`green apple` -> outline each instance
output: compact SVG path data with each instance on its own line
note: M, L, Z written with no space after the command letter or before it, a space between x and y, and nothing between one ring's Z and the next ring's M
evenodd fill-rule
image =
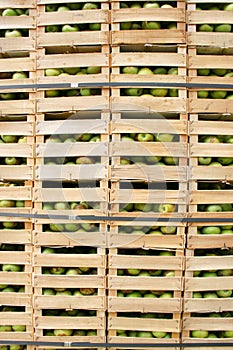
M91 23L88 25L89 29L89 30L94 31L100 31L101 29L101 23Z
M161 332L157 331L152 331L153 336L156 338L164 338L167 334L167 332L165 332L159 331Z
M134 204L134 208L136 211L140 211L149 212L153 210L153 204L147 203L148 204L144 203L136 203Z
M65 230L69 232L75 232L79 230L80 228L79 224L72 223L69 223L64 225L65 226Z
M22 136L18 139L18 143L22 144L22 143L26 144L27 142L27 136Z
M165 67L158 67L160 68L155 68L153 72L155 74L162 75L166 75L167 73L167 71Z
M140 269L127 269L127 273L130 275L135 276L139 274L140 273Z
M178 75L178 68L174 67L172 69L171 67L168 71L168 74L171 75Z
M132 25L132 23L130 22L124 22L120 23L120 29L123 30L130 30Z
M127 67L123 67L122 69L122 73L125 74L137 74L138 72L138 67L133 66L129 66Z
M162 156L150 156L146 157L146 163L150 164L154 164L159 162L162 158Z
M15 72L14 74L13 72L12 79L27 79L28 78L27 73L23 72Z
M144 74L147 75L145 74L152 75L153 75L153 73L151 69L146 67L144 68L139 69L138 74Z
M55 295L56 294L54 290L54 289L45 288L45 290L44 288L42 294L45 295Z
M20 265L12 264L3 264L2 267L2 271L9 272L19 272L21 270L21 266Z
M58 202L54 204L54 210L65 210L69 209L69 206L67 202Z
M22 37L22 33L18 30L14 29L12 30L6 30L4 35L5 35L6 38L21 37Z
M3 9L2 16L17 16L18 15L16 11L17 10L15 10L11 8L8 8L4 10Z
M223 165L228 165L232 163L233 162L233 158L231 157L218 157L217 160L219 162Z
M46 90L45 92L45 96L46 98L50 98L59 96L60 93L59 90Z
M222 211L233 211L233 207L231 203L223 203L225 204L221 204Z
M203 227L201 231L202 234L220 234L221 232L221 231L220 227L216 226L206 226L208 227Z
M215 99L224 99L226 97L227 93L228 92L220 90L218 91L212 91L210 92L210 96Z
M78 67L64 67L63 70L64 72L70 75L74 75L78 73L80 70L80 68Z
M15 201L11 200L2 200L0 201L0 205L1 209L3 207L14 207L15 205Z
M150 21L143 21L142 24L142 29L151 30L157 30L161 29L161 24L160 22Z
M83 156L79 156L81 157L76 158L76 164L93 164L94 162L92 158Z
M161 298L173 298L173 292L165 292L161 294L160 297Z
M26 326L24 325L12 325L12 329L16 332L25 332L26 330Z
M173 6L169 4L165 4L160 7L162 8L173 8Z
M179 158L175 157L163 157L163 161L164 161L166 165L177 165L179 161Z
M207 338L209 333L207 330L194 330L192 331L191 332L191 337L194 338Z
M223 298L228 298L232 296L233 291L231 290L220 290L216 291L216 292L218 296L218 297Z
M160 7L159 3L155 2L146 2L143 4L143 8L159 8Z
M3 326L5 325L0 325L0 332L11 332L12 331L12 327L9 325L7 325Z
M55 254L55 249L48 247L46 247L42 252L42 254Z
M88 2L84 4L82 8L82 10L87 10L98 9L98 4L96 3L92 3Z
M193 292L193 293L192 297L195 298L202 298L202 294L199 292Z
M69 7L65 6L60 6L57 8L57 12L68 11L70 10Z
M49 4L45 6L46 12L53 12L57 10L57 5L53 4Z
M227 69L213 69L213 71L216 75L221 76L225 76L226 73L227 75Z
M223 331L223 337L226 338L233 338L233 331L227 330L229 331Z
M224 6L224 10L227 11L233 11L233 3L228 3L230 4L225 4Z
M59 76L61 73L61 69L55 68L47 68L49 69L45 69L45 76Z
M174 138L174 135L173 134L163 133L159 133L157 134L156 135L156 141L159 142L172 142Z
M154 89L150 89L150 94L155 97L165 97L167 95L168 91L168 89L158 88L152 88Z
M152 332L146 331L138 331L137 333L137 337L144 338L153 338Z
M14 93L1 93L0 95L0 99L5 100L11 100L16 99L16 94Z
M215 25L215 32L231 32L232 27L231 24L217 24L219 25Z
M46 26L46 32L50 32L48 33L53 32L51 33L55 32L59 32L59 26L53 25L48 25L50 26Z
M80 91L80 95L83 96L90 96L91 94L91 89L87 88L81 88Z
M51 274L60 275L65 273L65 268L61 267L54 267L50 268L50 270Z
M73 332L73 330L69 329L56 329L52 332L55 334L53 335L58 337L62 336L71 336Z
M56 232L61 232L65 230L64 227L64 225L60 224L50 224L49 227L51 231Z
M221 205L217 204L209 204L211 205L207 205L205 209L205 211L210 212L221 212L222 210L222 209Z
M17 223L15 222L3 222L2 224L5 229L13 229L17 227Z
M201 90L197 92L197 94L198 98L207 98L209 94L209 92L205 90Z
M214 30L214 25L208 24L203 24L199 26L199 31L204 32L213 32Z
M100 74L101 72L101 67L99 66L89 66L88 68L87 66L86 74Z
M16 292L15 288L9 286L9 287L4 288L1 292L8 293L12 293Z
M150 142L154 140L154 135L150 133L138 133L136 137L137 141L142 142Z
M175 226L161 226L161 227L160 229L163 234L174 234L176 233L177 227Z
M174 212L175 210L175 206L174 204L170 204L164 203L165 204L160 204L158 208L158 211L162 213L170 212Z
M127 294L126 295L127 298L141 298L142 296L140 292L138 291L133 291L135 292L131 292Z
M202 69L198 69L197 71L197 75L200 76L208 76L210 73L210 69L205 68L205 70L203 67Z
M62 32L75 32L79 31L79 29L78 25L73 25L65 24L67 25L63 25L62 28Z
M128 89L124 89L125 94L128 96L138 96L142 95L143 91L143 89L139 88L126 88Z
M208 143L220 143L220 139L216 136L207 136L203 138L203 142Z

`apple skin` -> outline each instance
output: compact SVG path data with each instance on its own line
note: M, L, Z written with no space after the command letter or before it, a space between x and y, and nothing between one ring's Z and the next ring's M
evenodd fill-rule
M216 292L218 296L218 297L223 298L228 298L232 296L233 291L231 290L220 290L216 291Z
M17 10L15 10L11 8L8 8L4 10L3 9L2 16L17 16L18 15L16 11Z
M192 331L191 332L191 337L194 338L207 338L209 333L207 330L194 330Z
M204 234L220 234L221 232L221 231L220 227L216 226L208 226L203 228L202 227L201 233Z
M73 332L73 330L69 329L55 329L53 332L55 337L56 336L60 336L58 337L63 336L71 336Z
M173 204L160 204L158 208L158 211L162 213L170 212L174 212L175 210L175 205Z
M26 326L24 325L12 325L12 329L16 332L25 332L26 330Z
M159 331L161 332L156 331L152 331L153 336L156 338L164 338L167 334L167 332L163 332Z
M10 264L3 264L2 267L2 271L11 272L19 272L21 270L21 266L20 265Z
M28 78L27 73L23 72L16 72L12 75L12 79L27 79Z
M77 25L73 25L65 24L67 25L63 25L62 28L62 32L75 32L79 31L79 27Z
M6 30L5 33L5 37L8 38L18 37L22 37L22 33L18 30L14 29L15 30Z
M154 141L154 137L153 134L147 133L138 133L136 137L137 141L144 142L149 142Z

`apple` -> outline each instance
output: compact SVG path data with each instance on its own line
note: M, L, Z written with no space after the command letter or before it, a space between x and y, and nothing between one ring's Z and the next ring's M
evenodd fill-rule
M50 98L59 96L60 93L59 90L46 90L45 93L45 97Z
M15 222L3 222L2 224L5 229L13 229L17 227L17 223Z
M228 3L230 4L225 4L224 6L224 10L227 11L233 11L233 3Z
M65 226L65 230L69 232L75 232L79 230L80 228L79 224L71 223L63 225Z
M139 68L138 74L144 74L153 75L153 73L151 69L149 68L141 68L140 70Z
M54 267L50 268L50 270L51 274L55 274L57 275L60 274L58 275L63 274L65 273L65 268L61 267Z
M161 29L161 25L160 22L150 21L143 21L142 24L142 29L151 30L157 30Z
M9 325L3 326L5 325L0 325L0 332L11 332L12 331L12 327Z
M61 70L56 68L47 68L49 69L45 69L45 76L59 76L61 74Z
M209 94L209 92L204 90L201 90L197 92L198 99L199 98L207 98Z
M228 298L232 296L233 291L231 290L220 290L216 291L216 292L218 296L219 297L224 298Z
M56 232L60 232L64 231L64 225L62 224L50 224L49 227L51 231Z
M87 26L89 26L89 30L95 30L100 31L101 29L101 23L91 23Z
M215 32L231 32L232 27L231 24L217 24L219 25L215 25Z
M150 94L155 97L165 97L167 95L168 91L168 89L158 88L152 88L154 89L150 89Z
M76 159L76 164L93 164L94 162L92 158L83 156L81 156Z
M12 264L3 264L2 267L2 271L9 272L19 272L21 270L21 266L20 265Z
M79 31L79 29L78 25L73 25L65 24L67 25L63 25L62 28L62 32L75 32Z
M53 12L57 10L57 5L53 4L49 4L45 6L46 12Z
M69 329L55 329L53 332L55 337L56 336L60 336L58 337L63 336L71 336L73 332L73 330Z
M101 72L101 67L99 66L89 66L88 68L87 66L86 73L87 74L100 74Z
M228 92L224 91L220 90L221 91L212 91L210 92L210 96L215 99L224 99L226 97L227 93Z
M55 25L48 25L50 26L46 26L46 32L59 32L59 26Z
M68 203L64 202L58 202L54 204L54 209L57 210L64 210L69 209Z
M159 133L157 134L156 135L156 141L159 142L172 142L174 138L174 135L173 134L163 133Z
M222 210L222 209L221 205L217 204L209 204L211 205L207 205L205 211L210 212L221 212Z
M15 201L11 200L1 200L0 203L0 207L14 207L15 205Z
M128 89L124 89L126 95L129 96L138 96L142 95L143 91L143 89L141 88L126 88Z
M214 30L214 25L208 24L203 24L199 26L199 31L206 32L213 32Z
M197 70L197 75L200 76L208 76L210 73L210 69L204 68L200 69Z
M221 231L220 227L216 226L206 226L208 227L203 227L201 231L202 234L220 234L221 232Z
M164 338L167 334L167 332L165 332L159 331L161 332L157 331L152 331L153 336L157 338Z
M138 67L132 66L128 66L130 67L123 67L122 69L122 73L125 74L137 74L138 72Z
M219 162L223 165L228 165L232 163L233 162L233 158L231 157L218 157L217 160Z
M17 10L15 10L11 8L8 8L4 10L3 9L2 16L17 16L18 15L16 11Z
M159 8L160 7L159 3L155 2L146 2L143 4L143 8Z
M134 208L136 211L140 211L149 212L153 210L153 204L147 203L148 204L142 203L136 203L134 204Z
M25 332L26 330L26 326L24 325L12 325L12 329L16 332Z
M88 3L88 2L84 4L82 8L82 10L87 10L98 9L98 4L96 3Z
M223 337L228 338L233 338L233 331L227 330L229 331L223 331Z
M162 213L170 212L174 212L175 210L175 205L173 204L169 204L163 203L165 204L160 204L158 208L158 211Z
M137 138L136 136L137 141L142 142L149 142L154 140L154 135L149 133L141 133L137 134Z
M140 269L127 269L127 273L130 275L135 276L139 274L140 273Z
M18 30L14 29L12 30L6 30L4 35L5 35L6 38L21 37L22 37L22 33Z
M175 234L177 229L175 226L161 226L160 230L161 230L162 233L167 234Z
M162 67L158 67L160 68L155 68L153 72L155 74L162 75L166 75L167 73L167 72L166 68Z
M207 338L209 333L207 330L194 330L192 331L191 332L191 337L196 338Z

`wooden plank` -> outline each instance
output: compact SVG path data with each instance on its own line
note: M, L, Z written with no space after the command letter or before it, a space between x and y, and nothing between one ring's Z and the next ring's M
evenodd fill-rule
M179 320L165 319L167 320L158 319L154 319L150 318L149 320L145 318L138 318L118 317L114 317L110 316L109 319L108 325L109 329L131 330L149 331L174 332L179 332L180 330L180 324Z
M92 9L91 11L89 10L67 11L63 11L57 12L59 11L49 12L40 12L38 15L38 26L58 25L68 24L91 23L108 23L108 17L109 13L108 10L100 9Z
M184 321L183 326L184 324L184 329L189 329L196 330L205 329L213 331L228 330L232 330L232 326L233 318L213 318L210 323L208 319L209 318L198 317L194 317L196 318L185 318Z
M201 55L193 55L193 54L189 56L189 69L194 69L203 68L212 69L219 68L228 69L232 69L232 56L230 55L207 55L209 54Z
M163 257L159 256L148 256L120 255L112 255L114 256L109 256L109 265L111 268L124 269L132 268L147 269L152 269L156 266L156 269L179 270L181 270L183 265L183 257L173 256L167 256Z
M50 202L69 201L67 202L74 201L83 201L85 193L85 201L89 202L89 201L93 202L100 201L107 201L107 197L108 191L106 188L94 188L82 187L80 188L34 188L33 191L34 192L33 197L34 201L45 202Z
M34 254L34 262L35 266L48 267L60 266L67 267L89 267L93 268L96 267L100 267L98 268L104 267L105 263L105 256L97 255L99 254L93 254L87 255L89 254Z
M36 126L36 135L47 135L59 133L60 134L77 134L77 129L79 134L85 133L102 134L107 134L108 130L108 125L107 121L98 119L84 120L75 119L77 120L68 119L63 120L59 120L47 121L38 122Z
M74 143L48 143L43 144L37 144L36 151L36 155L38 158L49 157L69 157L86 156L90 157L95 156L108 156L108 142L90 142L82 143L78 142Z
M106 240L105 233L98 232L97 234L95 233L91 233L87 232L83 233L77 232L78 233L66 232L64 236L64 234L59 232L60 233L52 232L35 232L34 244L36 245L43 246L41 245L49 246L53 246L55 241L57 245L62 246L67 246L67 247L76 245L77 246L82 246L80 245L86 246L101 247L103 248L107 246Z
M21 285L30 285L31 283L31 274L30 274L23 272L4 272L4 271L0 273L0 283L2 284ZM6 294L6 299L8 293L1 293L1 300ZM17 293L17 297L19 296L20 299L20 293ZM8 298L11 296L11 293L9 293ZM16 293L12 293L14 297L16 294ZM14 299L17 300L17 299L18 298Z
M1 320L4 320L4 325L19 325L32 326L32 313L28 312L2 312L2 310L0 316Z
M225 235L227 234L221 235L211 235L211 240L208 235L189 235L188 240L188 248L191 249L201 249L220 248L224 249L232 247L232 235Z
M168 30L165 29L161 30L134 30L130 31L124 30L118 30L120 31L113 30L111 33L111 45L132 44L152 44L181 43L179 44L185 43L185 34L183 31L174 29L175 30Z
M184 22L185 20L185 14L183 10L182 9L172 8L154 8L153 11L149 8L145 8L141 7L140 10L132 8L117 9L113 10L112 11L112 22L115 23L121 22L144 21L165 21L180 22Z
M126 83L130 83L127 85L131 86L133 81L134 82L140 82L143 87L143 82L156 84L157 83L172 83L170 84L179 83L186 83L186 78L185 76L173 75L161 75L153 74L155 75L146 74L148 75L138 74L111 74L111 82L117 82L122 83L122 82Z
M9 122L5 121L7 122L0 122L0 126L1 134L4 135L17 135L32 136L33 134L33 123L29 122L26 122L18 121L15 123Z
M233 131L232 124L231 122L221 121L206 121L202 120L204 121L191 121L190 124L190 134L201 135L233 135ZM207 143L207 145L212 147L213 144ZM220 145L218 144L218 146L222 146ZM201 144L204 145L206 144Z
M99 310L104 308L105 306L105 302L104 297L100 296L63 296L65 295L59 296L58 295L52 296L44 295L40 296L38 295L34 295L34 304L36 309L55 309L53 308L62 309L67 309L65 308L74 309Z
M110 102L110 107L112 112L142 111L145 113L154 111L159 112L173 112L186 113L186 100L182 98L174 97L176 98L170 97L158 98L151 96L147 96L145 97L141 96L137 97L127 96L121 96L117 97L111 97Z
M34 28L36 27L34 19L32 16L1 16L0 29L6 29L4 30L13 29L23 29L21 28L27 29Z
M160 53L152 52L121 52L119 53L113 53L111 57L112 59L112 67L128 66L133 64L135 66L156 66L161 64L161 56L163 61L163 66L168 67L172 66L185 67L185 55L180 53L164 52Z
M205 313L212 312L233 311L233 302L232 298L215 298L217 299L212 298L202 299L198 298L198 299L193 298L191 299L185 299L184 304L184 311L187 312L198 312L202 313L207 312Z
M0 200L6 199L11 200L31 200L31 187L24 186L26 187L20 186L0 186Z
M197 179L202 180L220 180L224 179L227 181L232 181L233 179L233 175L231 167L226 166L218 167L214 167L214 172L212 167L204 166L195 166L190 168L190 179L193 180Z
M1 157L23 157L32 158L33 156L33 145L20 143L21 144L15 143L1 143L0 146L0 151Z
M1 240L3 243L20 244L29 244L32 242L31 237L31 231L23 230L1 230Z
M92 54L86 53L76 53L68 54L70 53L63 54L59 54L43 55L39 56L38 61L37 68L41 69L63 67L73 67L75 64L75 67L81 67L96 66L107 67L109 64L109 55L106 53L102 53L96 52ZM78 76L79 79L81 77L79 76ZM77 75L76 78L77 79Z
M215 291L220 289L223 290L229 290L233 289L233 280L231 276L229 277L216 276L216 277L200 277L189 278L185 279L185 289L187 292L194 291Z
M38 330L43 329L86 329L103 329L104 327L104 318L98 317L69 317L61 316L57 317L49 316L38 316L36 319L35 326Z
M126 276L122 277L118 276L109 276L108 281L108 287L112 289L118 289L118 290L123 288L129 290L133 289L134 290L146 290L173 291L178 290L176 291L182 290L182 279L173 277L172 278L166 277L132 277ZM152 300L154 299L153 297Z
M189 192L189 196L190 204L196 204L223 203L230 203L232 202L233 190L202 190L197 190L195 191L191 191Z
M1 99L0 104L0 115L3 114L3 115L8 114L33 114L35 111L35 105L33 101L31 100L18 100L2 101ZM0 46L1 48L1 44L0 42Z
M223 10L216 11L206 10L203 10L199 11L187 11L187 21L188 25L199 24L204 24L208 23L213 24L221 24L225 23L229 24L233 23L233 19L231 11L221 11Z
M133 164L131 165L115 165L111 167L111 176L112 180L117 180L115 181L126 179L139 180L143 180L147 179L151 181L165 181L163 180L171 181L169 180L184 182L187 180L187 171L186 167L176 166L161 166L155 169L155 165L151 166L147 165L143 165L143 167L139 164ZM157 169L157 171L154 170Z
M109 41L109 32L105 31L89 31L85 32L72 32L71 36L70 33L44 33L39 35L38 40L38 45L39 47L60 46L66 46L89 45L102 45L106 44L107 45ZM0 39L0 43L1 45L1 41Z
M109 312L137 312L135 311L146 313L156 312L160 313L164 313L181 312L182 308L181 303L181 299L175 298L132 298L108 297L108 306Z
M209 32L188 32L187 35L187 44L189 45L204 46L202 45L209 46L225 48L233 47L233 34L231 33L227 33ZM213 12L215 11L211 11L211 13Z
M178 142L138 142L116 141L111 142L111 147L110 151L112 156L148 156L157 155L161 156L186 157L187 155L187 151L185 146L186 145Z
M112 191L110 195L110 203L129 203L129 197L130 199L130 203L159 203L163 202L164 203L185 204L187 201L187 191L171 190L147 190L123 189L125 190Z
M23 251L1 251L0 254L0 258L1 264L12 264L23 265L27 265L31 264L31 254L27 252Z
M155 134L159 133L182 134L186 134L188 126L187 123L179 120L169 120L164 118L154 119L148 119L130 119L126 120L124 119L113 121L110 123L112 133L136 133L134 132L141 133L155 133Z
M233 267L233 257L231 256L224 256L224 260L222 256L206 256L202 257L198 256L200 257L187 257L186 260L186 267L187 271L206 270L232 269ZM221 280L221 276L216 278L217 279Z
M5 0L0 0L0 7L3 8L26 8L24 9L35 7L36 5L35 0L7 0L7 4Z
M19 58L16 57L12 58L4 58L0 59L0 72L6 72L25 71L32 71L34 70L34 66L35 64L33 59L29 57L21 57ZM10 17L5 17L8 18Z
M18 37L16 38L0 38L0 46L1 52L18 51L33 51L34 47L34 38L30 37ZM30 113L31 112L27 113L30 114Z
M108 108L108 99L102 95L98 96L84 96L66 97L50 98L46 98L38 99L38 109L37 107L38 112L58 112L71 111L75 112L81 110L97 110L97 111ZM1 107L1 101L0 103L0 109Z
M14 180L32 180L33 176L33 171L32 166L20 165L14 165L13 167L11 166L0 165L0 177L1 179Z
M105 288L105 277L103 276L91 275L87 276L83 275L76 275L78 276L72 275L61 275L57 276L51 275L35 275L34 278L34 283L35 287L52 288L62 288L66 285L66 288Z

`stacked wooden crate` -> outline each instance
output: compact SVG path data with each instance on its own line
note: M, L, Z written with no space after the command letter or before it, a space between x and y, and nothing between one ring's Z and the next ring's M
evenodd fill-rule
M233 36L232 31L226 32L232 24L232 16L231 11L223 10L229 1L224 1L223 5L213 1L192 1L188 2L187 16L188 22L188 55L189 63L188 78L190 83L203 84L215 84L214 89L207 86L189 90L190 161L189 214L195 221L188 226L184 291L184 311L182 341L187 342L205 342L210 344L208 349L212 349L211 343L232 342L232 270L233 266L232 243L232 176L231 165L233 164L232 131L233 124L232 120L233 110L232 100L233 92L225 87L219 87L218 84L232 84L232 50ZM222 24L228 24L224 28ZM208 29L209 32L202 32Z
M1 213L0 232L1 237L0 256L1 269L0 274L1 291L0 295L1 303L0 321L1 329L1 340L8 341L14 340L23 342L33 340L32 269L32 255L33 251L32 240L33 222L26 214L32 214L32 199L34 152L35 95L32 89L17 89L10 90L6 88L0 91L0 151L1 155L0 166L0 193ZM36 83L35 74L36 69L35 56L35 19L36 12L35 1L30 0L20 4L16 1L0 1L1 20L0 27L0 84L4 86L30 84ZM11 348L6 345L6 349ZM10 16L8 11L12 12Z
M34 213L46 216L35 219L34 250L34 303L35 341L78 342L102 343L106 341L105 333L106 325L106 253L105 244L107 225L103 220L96 221L93 217L107 215L108 187L108 152L109 88L79 87L79 83L109 82L109 29L108 2L100 1L91 3L97 8L88 9L85 2L75 3L71 1L66 2L45 0L38 3L37 10L38 14L37 83L42 84L67 84L68 88L46 87L37 91L35 187L33 191ZM87 220L76 220L77 216L87 216ZM73 32L65 30L73 27Z
M187 157L186 87L172 88L174 82L186 83L185 27L185 1L175 1L170 8L162 8L163 2L158 2L160 8L149 7L145 1L134 2L112 1L111 6L111 20L112 26L111 39L112 47L111 82L119 85L111 89L110 106L112 113L112 119L110 124L111 142L110 154L111 158L110 173L110 214L112 218L108 239L109 246L108 309L108 343L121 343L122 348L129 349L130 345L123 345L123 343L141 344L145 343L158 344L175 343L179 342L181 333L182 291L184 260L185 226L179 219L175 224L170 218L178 218L186 215L187 193L186 171ZM160 23L160 29L152 29L155 22ZM158 83L158 88L144 83ZM163 223L158 220L165 219Z

